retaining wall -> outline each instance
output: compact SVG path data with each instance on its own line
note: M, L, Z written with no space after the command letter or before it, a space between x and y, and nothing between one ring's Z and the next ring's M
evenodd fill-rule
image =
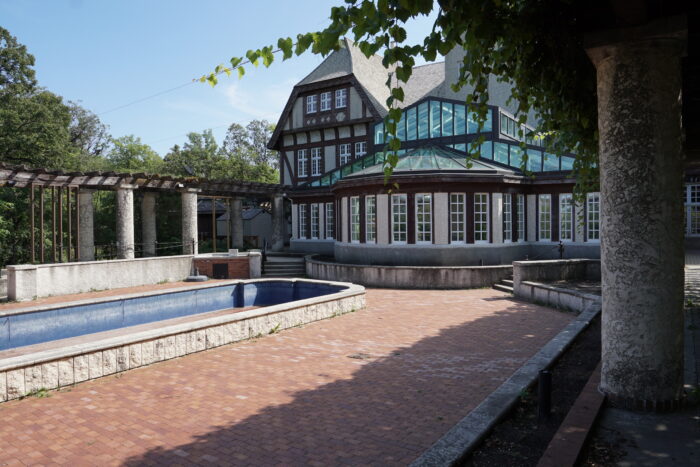
M357 283L365 286L389 288L434 289L455 289L489 287L512 274L512 266L508 265L490 266L438 266L434 267L418 266L387 266L346 264L325 262L312 255L306 257L306 270L307 276L317 279Z
M338 284L348 288L337 293L246 311L163 327L116 337L74 344L59 348L30 353L15 357L0 359L0 402L18 398L42 389L54 389L113 374L251 338L264 336L270 333L357 310L365 307L365 292L363 287L352 284ZM278 281L296 282L296 279L274 279Z

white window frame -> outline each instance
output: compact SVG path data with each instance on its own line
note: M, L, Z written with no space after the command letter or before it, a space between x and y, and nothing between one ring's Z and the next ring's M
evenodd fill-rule
M332 93L329 91L325 92L320 93L320 106L319 108L321 112L326 111L330 111L332 107Z
M391 194L391 224L392 244L407 244L408 235L408 229L407 231L408 223L407 198L407 194ZM401 221L401 216L403 214L404 221Z
M365 196L365 243L377 243L377 198L373 195Z
M504 192L503 197L503 243L511 243L513 238L512 207L512 195Z
M361 238L360 219L360 201L359 196L350 197L350 239L351 243L359 243Z
M316 95L308 95L310 96L306 96L306 113L308 114L315 113L317 112L318 102L318 96Z
M321 152L321 148L311 148L311 175L312 177L321 175L321 163L322 157Z
M449 193L450 239L450 243L461 244L466 243L466 214L465 210L466 202L466 198L465 193Z
M685 186L685 228L686 236L691 237L696 237L700 236L700 184L689 184Z
M306 224L307 219L306 214L306 210L307 204L299 204L298 218L299 220L299 239L306 239L306 231L307 233Z
M352 147L350 143L344 143L339 145L339 165L342 166L350 162L352 159L351 149Z
M345 108L347 105L347 96L348 92L346 87L342 89L337 89L335 92L335 107L338 108Z
M475 193L473 202L474 208L474 218L473 222L474 230L474 243L489 243L489 193Z
M297 170L297 177L304 178L308 177L307 167L308 167L308 149L299 149L297 152L297 163L298 161Z
M518 242L526 242L526 229L525 194L517 194L516 197L517 221Z
M600 211L600 193L588 193L586 197L586 242L596 243L600 242L600 224L601 220ZM596 222L597 222L598 229L592 229L591 225ZM595 232L594 238L591 238L591 232Z
M574 206L572 194L560 194L559 199L559 240L565 243L569 243L574 241ZM568 238L564 238L566 233L568 233Z
M320 234L319 229L320 225L319 220L319 207L317 203L310 204L310 208L311 232L311 239L318 239Z
M325 237L327 239L334 239L335 234L334 233L335 222L334 211L334 203L330 202L325 204L325 217L324 221Z
M551 194L540 194L538 197L538 222L537 226L538 230L538 241L545 242L551 242L552 238L552 211Z
M364 156L367 154L367 142L356 142L355 145L355 157L356 159Z
M431 244L433 236L432 227L432 220L433 216L432 207L432 193L417 193L415 196L415 226L416 244ZM421 226L423 227L421 232Z

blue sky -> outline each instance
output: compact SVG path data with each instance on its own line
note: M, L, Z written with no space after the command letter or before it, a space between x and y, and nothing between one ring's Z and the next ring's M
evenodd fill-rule
M187 83L235 55L243 55L246 50L273 43L279 38L318 29L327 24L331 6L342 2L323 0L257 0L253 1L185 0L0 0L0 24L11 32L35 57L37 75L40 85L97 113L115 138L132 133L163 155L175 144L183 144L186 133L211 128L220 143L228 125L263 118L275 122L285 104L293 85L311 71L323 58L310 54L275 64L269 69L248 69L244 79L222 77L217 87L196 83L152 99L114 111L110 110L136 100ZM431 19L414 20L409 26L409 41L420 42L432 26Z

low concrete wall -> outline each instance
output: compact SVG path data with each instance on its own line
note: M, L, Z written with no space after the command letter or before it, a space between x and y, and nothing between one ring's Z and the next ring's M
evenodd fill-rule
M209 318L105 339L37 352L0 360L0 402L18 398L42 389L54 389L148 365L158 362L248 339L263 336L270 333L361 309L365 307L365 292L363 287L351 284L340 284L348 288L338 293ZM274 279L278 281L296 282L296 279Z
M19 301L30 300L34 298L85 292L160 283L166 281L181 281L190 274L193 255L177 256L86 262L8 266L8 299Z
M293 252L311 254L320 254L322 255L333 256L335 241L331 240L291 239L290 242L290 251Z
M312 255L306 257L306 270L307 276L317 279L357 283L365 286L389 288L434 289L453 289L489 287L503 279L507 278L512 272L512 266L508 265L492 266L448 266L435 267L358 265L324 262Z
M515 295L526 300L560 309L564 309L577 312L581 312L595 308L600 309L602 302L601 296L567 288L540 283L527 281L521 282Z
M6 269L2 269L1 271L0 269L0 297L6 297L7 295L7 271Z

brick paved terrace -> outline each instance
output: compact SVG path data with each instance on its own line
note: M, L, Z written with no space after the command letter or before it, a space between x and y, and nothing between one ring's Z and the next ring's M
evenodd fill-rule
M39 398L33 397L0 405L0 465L44 464L81 465L326 465L351 464L402 465L412 461L472 409L570 321L572 315L515 300L507 294L488 289L456 291L367 290L367 309L254 340L230 345L86 383Z

